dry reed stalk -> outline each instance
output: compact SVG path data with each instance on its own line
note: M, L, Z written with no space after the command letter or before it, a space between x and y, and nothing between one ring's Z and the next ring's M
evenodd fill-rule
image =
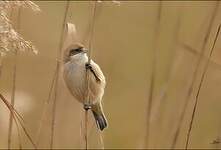
M97 1L94 1L94 3L92 15L93 15L91 19L92 19L91 22L90 28L89 32L90 30L89 41L89 49L87 53L88 55L88 62L86 63L90 64L91 60L92 46L92 41L94 33L95 27L95 22L97 6ZM85 130L84 135L85 145L85 149L88 149L88 128L87 130L88 126L88 109L85 109L85 128L84 128ZM90 96L90 89L89 89L90 87L89 82L90 84L89 79L89 74L87 69L86 72L86 78L85 82L87 83L85 83L87 86L87 90L85 94L86 101L86 105L90 105L89 106L91 105L89 94Z
M10 51L14 51L15 53L15 57L16 59L17 51L19 51L30 50L35 53L37 54L37 51L33 45L29 41L25 41L22 37L22 36L17 33L13 27L11 19L13 9L17 8L19 9L18 16L18 20L17 27L19 30L20 9L23 7L30 8L34 11L40 11L39 7L37 5L30 1L0 1L0 50L1 64L3 58L2 56L6 55L6 53ZM16 125L19 141L19 148L22 148L21 141L21 137L19 131L19 124L23 130L25 134L33 145L35 148L35 145L33 141L29 135L23 123L23 119L13 107L15 98L15 93L16 87L15 83L16 79L16 60L15 60L15 64L13 70L13 79L12 92L12 96L11 101L12 99L12 104L9 104L5 98L2 95L0 96L4 103L10 111L9 127L8 138L8 149L10 149L11 143L11 136L13 121L14 120ZM1 69L0 67L0 73L2 70Z
M85 145L85 149L88 149L88 129L87 131L88 127L88 110L85 110L85 116L84 129L85 133L84 134Z
M170 67L169 68L169 74L164 87L163 87L161 91L162 91L158 99L159 99L158 102L153 109L152 115L151 116L151 120L154 120L152 119L160 114L160 109L163 102L165 102L165 101L167 97L169 87L169 83L172 81L173 77L173 76L176 72L177 66L178 68L176 61L181 59L178 57L180 56L176 56L176 47L177 47L179 39L179 33L181 22L181 14L179 14L176 25L174 35L173 41L175 41L171 49L173 49L174 52L175 50L175 53L173 57L175 59L173 59Z
M215 4L215 9L213 11L211 19L210 19L208 28L207 28L205 37L204 37L202 46L199 58L197 59L197 63L195 69L193 73L193 76L191 80L190 85L187 90L187 95L186 95L183 108L181 108L181 114L178 123L177 127L174 134L174 139L173 137L171 148L175 148L175 146L177 142L177 140L180 134L181 129L185 114L186 114L187 107L190 100L191 95L193 91L193 88L195 80L196 80L198 71L202 60L204 55L204 53L206 50L206 43L208 42L209 36L211 32L213 22L214 22L217 11L218 6L216 5Z
M174 52L174 54L173 59L169 68L169 74L165 84L163 87L159 96L160 97L155 99L157 100L158 99L152 109L151 120L152 122L155 119L160 120L158 121L162 120L159 115L163 116L162 106L166 103L166 101L168 94L169 86L173 79L173 77L176 73L177 68L179 64L179 63L176 62L180 62L181 56L177 56L177 50L176 50L178 45L179 37L179 33L181 24L181 20L183 13L183 11L181 10L178 10L181 12L178 15L174 31L173 36L173 40L174 42L171 48Z
M103 141L104 137L104 135L100 132L102 131L97 130L99 134L99 140L101 147L100 149L105 149L104 146L104 139Z
M81 119L80 126L80 138L77 140L80 140L75 143L82 143L81 140L82 139L86 138L83 136L86 134L83 133L84 129L82 128L85 128L85 125L82 124L86 122L84 122L85 118L85 111L84 113L80 113L80 118L82 118L84 119ZM88 134L88 138L92 135L94 127L95 127L95 122L86 128L88 128L88 132L87 130ZM86 145L83 145L85 142L85 140L83 140L84 143L79 145L86 147L84 146ZM83 117L84 114L84 118Z
M91 30L90 26L91 28L91 23L90 22L91 22L93 21L89 21L89 23L89 24L81 39L82 43L87 43L88 42L88 38L91 36L88 36L88 33L90 33L90 28ZM117 6L119 7L121 4L121 2L120 1L112 0L111 2ZM98 16L94 19L95 23L100 13L100 10L102 9L95 10L98 11L96 13L98 14L95 16ZM98 2L96 3L100 3L102 7L102 3L106 1L101 0L103 1L99 0L95 0Z
M198 51L198 50L185 43L180 42L179 44L180 46L181 47L185 50L189 51L189 52L194 55L198 55L201 53L199 52ZM207 59L210 63L211 64L212 64L218 67L218 69L221 69L221 65L213 60L208 60L208 59L204 54L203 59L207 61Z
M6 106L10 112L11 115L13 120L15 121L17 132L18 139L19 143L18 141L19 145L19 148L22 149L21 138L20 131L19 130L19 126L17 120L16 121L14 114L15 116L15 110L13 106L9 104L5 98L4 99L3 95L0 95L1 98L3 102Z
M29 134L26 129L23 122L24 121L22 117L16 110L6 99L2 94L0 94L0 98L6 106L11 113L12 113L12 117L16 124L16 126L18 133L19 140L21 141L21 137L19 131L19 125L20 125L23 131L27 137L28 139L34 147L35 149L36 147L36 146L34 142ZM19 147L21 147L21 143L20 145L21 142L18 143L20 144Z
M15 103L15 96L16 86L17 70L17 57L18 51L19 50L15 49L14 57L15 57L14 61L13 72L12 90L11 101L12 106L14 107ZM9 120L8 136L8 149L11 149L12 134L13 120L12 115L14 114L10 113ZM20 31L20 27L21 13L21 8L18 8L17 24L17 29L18 33Z
M197 106L199 101L199 97L203 82L205 78L205 76L209 66L209 60L210 59L212 55L217 41L219 34L221 26L221 25L219 25L214 41L209 55L209 59L206 61L206 64L203 70L202 76L201 77L199 86L197 90L197 94L196 94L194 106L191 118L191 121L190 122L188 131L187 136L185 149L189 148L188 147L191 134L193 123L195 117Z
M157 46L159 38L160 30L161 11L162 7L162 3L160 0L157 12L156 25L154 31L155 32L154 35L155 36L154 38L153 51L154 55L152 61L152 69L150 83L150 88L148 100L147 105L147 110L146 127L146 131L144 139L144 148L148 148L149 144L150 128L151 120L150 122L151 114L152 105L154 97L155 80L156 72L157 54Z
M61 65L59 60L61 60L63 44L64 36L65 25L67 21L68 13L68 12L70 5L70 1L68 0L66 4L64 15L63 23L62 25L60 41L59 48L57 52L57 56L56 69L56 74L57 74L56 76L54 85L55 91L54 99L52 107L52 118L51 127L50 144L50 149L54 148L53 147L54 141L54 132L56 115L57 99L57 95L59 91L58 81L60 77L60 73L59 73Z
M49 93L47 98L44 103L43 110L41 117L39 126L37 130L36 139L36 146L38 147L40 139L40 135L44 120L45 120L47 110L47 106L49 105L51 97L53 93L53 91L55 80L57 75L57 71L55 69L53 76L53 78L50 85L49 89Z
M1 78L2 70L2 59L0 55L0 76Z

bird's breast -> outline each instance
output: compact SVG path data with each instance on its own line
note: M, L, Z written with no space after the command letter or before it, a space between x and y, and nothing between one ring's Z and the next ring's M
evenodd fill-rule
M77 100L82 101L84 100L85 88L86 90L85 83L85 79L86 75L85 66L83 63L66 63L64 67L64 77L66 84L70 91Z

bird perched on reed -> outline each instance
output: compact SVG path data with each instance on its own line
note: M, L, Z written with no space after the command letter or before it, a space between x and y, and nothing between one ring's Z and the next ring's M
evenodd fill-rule
M105 128L107 127L107 121L103 111L102 105L101 103L104 92L105 84L106 84L104 75L103 74L99 66L92 60L91 59L90 64L88 64L88 60L87 51L82 44L78 43L74 44L73 44L67 48L64 52L63 60L64 64L63 76L66 84L68 88L71 93L77 100L83 104L85 109L91 109L92 111L98 127L101 131ZM88 69L88 79L89 91L87 91L88 89L86 82L86 72ZM90 104L88 104L87 95L88 94L89 94L89 98Z

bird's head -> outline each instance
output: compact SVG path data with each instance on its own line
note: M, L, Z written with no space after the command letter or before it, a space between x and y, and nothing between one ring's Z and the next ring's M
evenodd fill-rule
M87 51L84 46L80 43L76 43L71 45L64 51L64 55L63 59L64 63L66 63L73 59L78 58L83 55L85 55L85 54Z

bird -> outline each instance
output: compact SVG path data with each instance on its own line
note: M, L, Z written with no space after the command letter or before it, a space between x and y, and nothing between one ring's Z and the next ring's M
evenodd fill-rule
M102 103L102 98L104 94L104 90L106 85L105 77L101 69L98 64L96 64L92 59L89 64L88 61L87 50L82 43L74 43L64 50L63 59L63 77L67 87L74 98L84 105L84 109L86 110L91 109L92 112L96 122L97 126L101 131L107 127L108 125L106 117L103 110ZM88 79L86 73L88 70ZM89 104L87 99L88 97L90 103ZM87 82L89 86L89 88L88 89Z

